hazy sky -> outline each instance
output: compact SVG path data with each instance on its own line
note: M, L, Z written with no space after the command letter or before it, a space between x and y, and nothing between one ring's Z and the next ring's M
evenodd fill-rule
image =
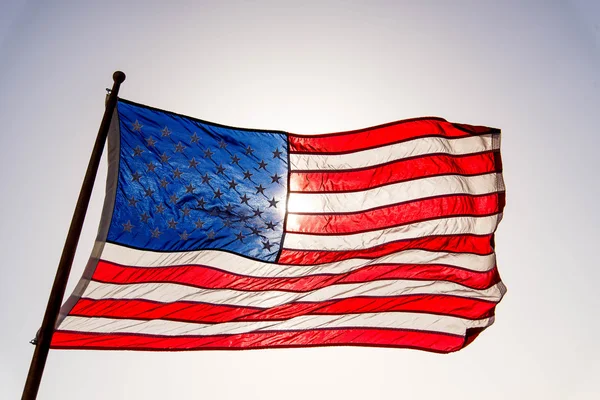
M348 399L600 399L600 310L600 266L596 251L600 246L599 178L600 114L600 2L596 1L260 1L3 1L0 7L0 127L1 236L0 295L0 399L19 398L34 347L27 343L39 327L87 162L103 111L105 87L111 87L113 70L121 69L128 75L121 92L123 98L233 126L278 129L301 133L349 130L406 118L431 115L458 122L499 127L503 132L502 146L508 204L496 238L500 273L509 291L497 309L497 322L465 350L447 356L402 349L353 348L323 348L226 352L221 351L172 353L75 351L51 351L40 391L39 399ZM103 198L106 164L103 160L67 293L79 279L95 238Z

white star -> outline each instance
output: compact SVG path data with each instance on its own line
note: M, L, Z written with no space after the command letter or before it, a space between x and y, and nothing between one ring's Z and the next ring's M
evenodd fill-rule
M122 224L123 226L123 231L126 232L131 232L134 227L134 225L132 225L130 220L128 220L126 224Z
M156 143L156 139L155 141L152 137L148 137L147 139L146 137L146 141L149 147L154 147Z

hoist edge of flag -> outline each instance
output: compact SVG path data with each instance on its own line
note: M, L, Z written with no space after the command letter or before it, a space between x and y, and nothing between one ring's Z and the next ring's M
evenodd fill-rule
M112 115L107 138L107 161L108 165L104 200L98 229L91 253L82 275L72 293L66 300L60 309L55 326L58 328L64 319L79 300L87 287L96 269L105 245L114 206L114 202L117 188L117 180L119 167L120 151L120 133L119 128L120 122L117 107L115 107Z

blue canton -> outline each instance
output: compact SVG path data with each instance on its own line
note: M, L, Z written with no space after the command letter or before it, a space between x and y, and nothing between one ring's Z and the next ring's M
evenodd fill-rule
M108 236L108 241L132 247L157 251L187 251L203 249L219 249L265 261L274 262L281 247L287 192L288 170L287 138L285 133L231 128L205 122L125 102L119 100L118 111L120 122L120 157L118 183L114 209Z

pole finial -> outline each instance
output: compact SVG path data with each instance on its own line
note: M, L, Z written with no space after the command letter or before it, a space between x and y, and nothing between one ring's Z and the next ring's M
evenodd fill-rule
M115 71L113 75L113 79L115 83L121 84L126 78L126 76L124 72L120 71Z

